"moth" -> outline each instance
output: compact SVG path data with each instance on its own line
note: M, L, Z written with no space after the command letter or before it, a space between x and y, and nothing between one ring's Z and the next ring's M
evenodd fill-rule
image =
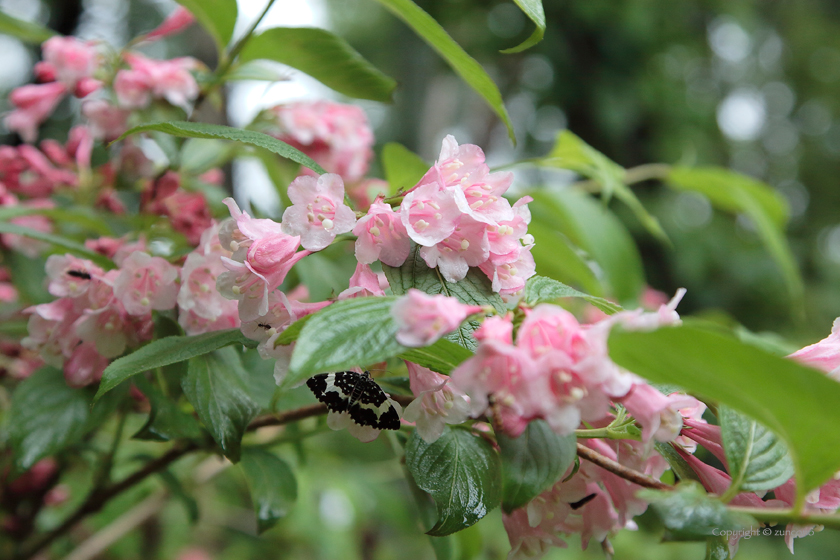
M92 278L88 272L80 270L70 270L66 272L69 276L85 280L91 280Z
M305 382L319 401L326 405L331 412L348 412L352 421L359 425L379 429L399 430L400 426L400 416L387 395L373 379L368 371L361 374L350 370L333 373L323 373L314 376Z

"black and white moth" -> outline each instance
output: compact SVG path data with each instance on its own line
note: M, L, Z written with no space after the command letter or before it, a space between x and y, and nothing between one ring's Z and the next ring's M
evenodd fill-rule
M353 371L342 371L342 372L318 374L307 380L307 385L319 401L325 404L331 412L348 412L351 419L357 424L378 429L398 430L400 426L400 416L383 390L372 378L368 370L361 374Z

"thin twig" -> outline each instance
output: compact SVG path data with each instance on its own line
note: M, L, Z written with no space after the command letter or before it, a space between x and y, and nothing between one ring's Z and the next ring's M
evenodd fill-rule
M673 490L673 486L661 482L647 475L633 469L627 467L591 449L580 443L577 443L577 454L583 459L587 460L608 471L629 481L644 487L662 490Z

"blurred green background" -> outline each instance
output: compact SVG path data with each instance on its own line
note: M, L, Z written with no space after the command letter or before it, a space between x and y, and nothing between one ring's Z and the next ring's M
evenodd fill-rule
M782 278L747 221L716 213L701 195L673 192L653 183L633 187L673 241L670 248L653 239L616 205L642 251L649 284L668 294L683 286L689 291L679 310L684 314L711 313L726 316L755 331L774 331L799 347L826 336L840 309L840 188L840 3L829 1L545 0L548 27L543 42L522 54L502 55L498 51L518 44L531 33L532 25L512 2L487 0L417 0L464 48L484 65L501 89L520 141L514 149L501 123L421 40L372 0L277 1L272 11L273 25L320 25L332 28L400 85L393 106L362 102L374 126L378 147L396 140L432 161L445 134L482 146L492 167L542 155L550 149L558 132L566 127L625 168L652 162L722 165L761 179L780 191L791 207L789 237L806 284L804 319L794 320ZM247 489L237 468L224 469L196 492L201 519L192 525L185 502L174 500L101 554L100 558L261 559L401 559L434 557L389 439L361 445L344 433L322 433L297 446L283 445L276 450L295 465L300 496L289 518L257 538ZM0 9L21 18L39 21L62 33L105 39L118 48L138 33L153 28L174 5L173 1L111 0L1 0ZM641 532L625 531L613 540L617 559L704 558L704 543L659 543L658 533L643 516ZM509 548L498 510L478 525L450 539L454 558L504 558ZM40 53L10 37L0 36L4 62L0 82L3 92L31 80L30 68ZM213 43L195 26L182 35L150 47L149 54L159 57L193 55L214 65ZM833 558L840 547L840 534L826 532L796 542L799 558ZM88 528L104 527L161 485L154 479L111 504ZM784 558L789 554L779 537L742 540L739 559ZM515 172L518 187L572 182L571 174L523 167ZM228 92L228 111L234 124L249 99L268 103L272 92L253 89ZM291 83L280 84L281 97L322 95L324 91L292 74ZM192 457L178 464L176 473L187 480L214 469L212 461ZM569 549L553 551L547 558L602 558L597 546L583 553L573 536ZM55 523L83 494L83 471L68 503L48 511L45 524ZM69 107L49 123L46 133L60 136L72 119ZM240 14L254 16L265 3L260 0L241 0ZM233 168L228 185L239 190L252 176ZM122 449L126 460L144 451L145 444L133 442Z

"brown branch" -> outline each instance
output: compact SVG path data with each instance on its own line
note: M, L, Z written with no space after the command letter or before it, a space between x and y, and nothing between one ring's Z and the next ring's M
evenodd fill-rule
M629 481L644 487L661 490L673 490L673 486L661 482L651 477L633 469L627 467L605 456L600 454L580 443L577 443L577 452L578 456L589 461L606 470L616 475Z

